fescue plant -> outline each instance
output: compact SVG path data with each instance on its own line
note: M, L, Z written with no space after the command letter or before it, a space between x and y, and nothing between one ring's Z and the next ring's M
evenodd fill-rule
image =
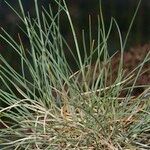
M26 48L19 34L16 42L5 29L1 28L0 38L10 45L20 59L21 73L18 73L5 59L1 54L0 57L0 81L5 89L0 88L0 102L5 105L0 106L0 122L2 127L0 130L0 149L4 150L17 149L56 150L60 149L69 150L73 149L88 150L100 149L105 150L132 149L150 149L149 141L150 123L150 99L146 96L148 88L140 95L136 97L131 96L132 91L135 87L135 82L140 75L143 65L150 60L149 52L142 63L135 68L128 76L124 76L123 63L123 55L126 43L135 17L140 5L140 0L134 14L125 39L123 39L117 23L114 18L111 18L108 30L106 30L100 1L100 9L98 17L97 34L97 39L92 38L91 18L89 16L89 43L85 43L85 38L84 29L82 33L83 45L81 50L70 14L65 1L54 0L58 11L54 13L50 5L49 10L39 8L37 0L34 0L36 17L32 18L30 14L25 12L21 0L18 0L20 8L20 13L7 3L21 20L25 27L20 28L28 40L28 48ZM112 31L114 25L120 41L120 51L121 55L118 67L118 74L114 81L113 76L111 62L113 56L109 56L107 42ZM70 47L66 40L61 33L60 21L63 13L67 16L70 26L74 42L74 52ZM72 70L69 63L66 58L66 49L71 53L78 68L77 72ZM120 93L126 88L127 92L127 97L120 97ZM93 56L97 53L97 57L93 68ZM132 87L125 86L132 81ZM90 49L90 55L86 54L88 49ZM84 60L81 56L81 52L84 53ZM135 70L139 71L135 75ZM100 61L102 57L104 61Z

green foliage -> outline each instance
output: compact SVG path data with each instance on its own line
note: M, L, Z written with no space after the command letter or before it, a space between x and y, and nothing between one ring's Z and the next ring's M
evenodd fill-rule
M8 43L19 56L22 73L16 72L14 68L0 55L1 64L0 65L0 76L1 82L7 90L0 89L0 101L6 104L0 107L0 122L3 126L0 130L0 143L1 149L79 149L130 149L142 146L146 148L150 146L141 140L150 130L149 101L145 100L141 97L133 98L129 95L126 97L118 97L125 83L132 79L133 73L127 77L124 77L124 70L122 69L123 53L125 46L133 21L131 23L125 41L122 40L121 32L114 18L111 19L108 31L105 30L105 25L102 12L101 3L100 6L100 13L98 17L98 40L92 38L91 20L89 19L89 26L90 55L87 55L87 45L84 40L84 30L83 34L84 60L82 60L81 54L81 50L78 44L78 39L65 1L55 1L57 5L57 13L54 13L50 5L48 11L44 9L40 10L36 0L35 1L35 10L36 14L35 18L31 18L29 14L25 14L21 1L19 0L21 15L10 6L22 21L26 28L21 28L28 39L29 45L28 49L25 48L24 43L18 34L19 42L16 42L5 29L1 29L3 32L0 37ZM121 56L119 66L117 78L108 85L108 79L112 74L111 61L112 57L108 56L107 43L113 25L115 25L120 39ZM75 55L60 32L60 19L62 13L66 13L71 29L75 45ZM64 47L70 51L76 62L78 67L78 71L74 72L70 69L70 65L65 56L65 52ZM97 53L97 58L94 67L92 67L92 60L95 53ZM144 63L150 58L148 53L143 63ZM30 74L30 78L27 78L26 71ZM134 19L138 9L139 4L133 18ZM130 91L134 88L134 84L129 90ZM143 65L139 65L136 69L140 68ZM103 57L103 62L99 61Z

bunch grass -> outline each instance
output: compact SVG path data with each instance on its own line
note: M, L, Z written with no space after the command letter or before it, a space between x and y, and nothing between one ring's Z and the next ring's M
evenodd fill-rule
M49 5L49 10L39 8L37 0L34 0L36 18L32 18L29 13L25 13L21 0L19 0L20 9L20 13L8 4L21 20L25 27L21 29L28 39L29 45L28 49L25 48L24 43L21 39L20 35L18 35L19 42L16 42L6 30L2 28L3 33L0 33L0 38L6 41L18 55L20 59L21 73L18 73L5 59L1 54L0 57L1 62L0 67L0 80L6 90L0 89L0 101L6 105L0 107L0 123L4 126L0 130L0 147L2 150L13 149L40 149L51 150L64 149L68 150L79 149L87 150L102 149L114 150L121 149L150 149L149 143L150 121L150 101L142 95L135 97L131 97L131 91L135 88L135 83L145 62L150 60L148 53L145 59L135 70L139 70L136 78L133 71L128 76L124 76L123 63L123 55L128 36L135 17L140 4L139 2L131 23L125 40L122 39L121 32L117 23L114 18L111 19L108 31L106 30L100 1L100 12L98 18L98 31L96 40L92 38L91 18L89 18L89 43L90 55L87 54L87 45L85 41L84 29L82 33L83 43L83 49L80 48L74 26L68 9L65 0L61 1L54 0L58 10L54 13L52 8ZM114 82L107 84L108 77L112 75L111 60L113 56L109 57L107 43L114 24L119 35L121 55L118 71L118 75ZM62 13L65 13L69 22L75 45L75 53L70 47L66 40L61 33L60 21ZM64 48L67 48L71 53L78 67L78 71L73 72L68 61L67 61ZM124 88L126 83L131 82L129 81L134 80L132 87L125 87L129 90L127 97L119 97L119 95ZM97 58L94 67L92 65L93 55L97 52ZM82 49L84 52L84 60L82 60L81 53ZM25 67L29 75L29 78L26 73ZM100 62L101 58L103 58L103 62Z

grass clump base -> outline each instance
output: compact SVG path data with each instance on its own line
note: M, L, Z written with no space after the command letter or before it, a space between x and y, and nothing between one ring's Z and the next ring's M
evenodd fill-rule
M40 10L36 0L35 1L35 11L36 17L32 18L30 15L25 13L21 1L19 1L21 15L11 7L22 21L25 27L21 29L28 38L29 47L25 48L19 34L18 38L19 40L18 44L2 27L1 29L3 32L0 37L8 43L18 55L20 59L21 73L18 73L0 54L0 59L2 63L0 66L0 78L3 86L6 90L0 89L0 100L3 104L0 108L0 121L1 125L0 134L0 148L3 149L56 149L66 149L70 150L77 149L87 149L91 150L98 149L114 150L121 149L150 149L149 143L150 121L150 111L149 90L148 85L143 85L145 90L139 95L135 97L131 95L134 88L137 88L136 82L141 73L143 67L150 59L148 51L144 59L134 70L127 74L123 68L123 57L126 41L139 5L139 3L132 20L125 41L123 42L120 30L115 20L111 18L109 30L106 32L101 6L100 4L100 13L98 17L98 31L97 40L92 39L91 19L89 19L89 44L90 54L87 56L87 46L85 42L84 31L82 35L83 39L84 60L81 59L81 51L75 31L66 3L55 0L58 10L55 14L50 6L48 11L44 9ZM107 49L107 42L114 24L119 35L121 51L117 69L114 77L112 65L113 56L109 56ZM73 52L62 35L61 32L60 21L62 12L66 14L73 35L75 51ZM69 50L78 67L76 72L72 71L66 59L64 48ZM98 55L93 66L93 56ZM122 91L126 91L125 96L121 97ZM27 70L28 76L26 74Z

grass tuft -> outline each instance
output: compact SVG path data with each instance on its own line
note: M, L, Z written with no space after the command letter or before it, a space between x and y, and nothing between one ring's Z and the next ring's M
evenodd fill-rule
M3 105L0 106L0 147L2 150L11 149L43 149L47 150L51 149L55 150L62 149L70 150L77 149L85 150L104 149L108 150L129 149L150 149L149 141L150 123L150 100L148 95L149 87L140 95L136 97L131 95L132 91L135 87L135 82L139 76L144 63L148 62L150 58L149 52L144 60L140 65L136 67L134 71L127 75L123 69L123 58L124 50L130 30L139 7L140 1L134 15L125 40L123 41L119 27L114 18L111 19L108 31L106 31L102 10L100 3L100 13L98 17L98 23L97 27L98 31L97 39L92 38L91 20L89 16L89 27L90 55L87 54L88 47L86 46L84 31L82 33L83 45L85 56L83 61L81 58L81 51L72 21L65 0L61 1L54 0L57 6L57 12L54 13L50 6L48 10L39 8L37 0L35 0L35 19L25 12L21 0L19 2L21 15L8 4L18 16L24 25L24 27L20 27L28 40L28 48L26 48L19 34L18 35L19 42L15 41L5 29L1 28L0 38L7 42L13 49L20 59L21 72L19 73L9 64L1 54L0 57L0 81L4 85L0 90L0 101ZM108 51L108 40L114 24L119 36L121 53L116 78L114 78L112 64L113 56L109 56ZM70 24L75 46L75 53L70 47L66 40L61 33L60 21L62 13L66 15ZM77 72L73 72L65 56L65 47L71 52L78 68ZM122 98L120 95L125 88L128 94ZM97 56L94 66L92 63L96 52ZM132 87L128 87L128 82L133 82ZM135 75L135 70L138 70L138 74ZM104 61L100 61L102 57Z

